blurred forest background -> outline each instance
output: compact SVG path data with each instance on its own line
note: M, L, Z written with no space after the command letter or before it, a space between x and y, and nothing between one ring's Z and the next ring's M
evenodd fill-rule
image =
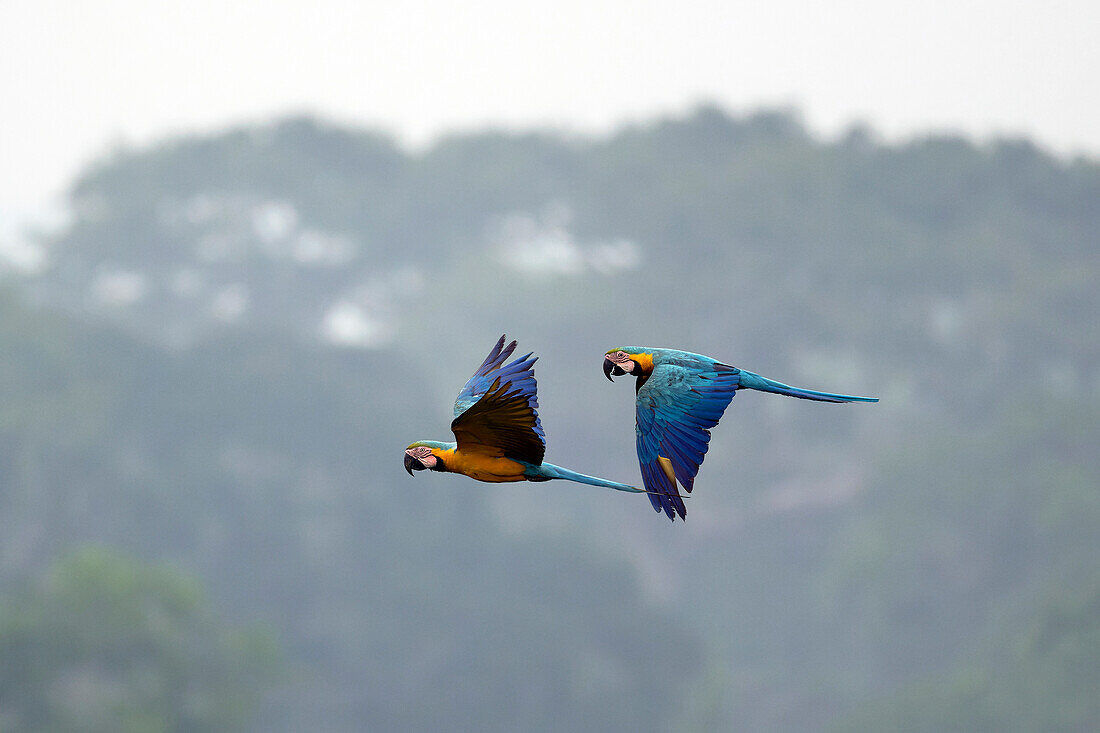
M1025 139L978 144L950 134L885 145L866 127L823 141L784 110L737 116L705 106L686 116L623 128L609 136L488 132L454 135L414 154L385 135L300 117L114 152L74 181L66 224L36 236L45 258L33 269L7 271L0 290L0 721L2 731L946 731L1080 731L1100 728L1100 163L1054 158ZM449 475L404 475L400 452L413 439L448 439L451 404L460 387L503 331L542 357L536 366L550 461L624 482L637 482L631 385L608 385L600 372L603 351L621 345L684 347L798 386L882 397L880 405L827 405L740 393L716 430L684 525L654 513L645 498L561 482L492 486Z

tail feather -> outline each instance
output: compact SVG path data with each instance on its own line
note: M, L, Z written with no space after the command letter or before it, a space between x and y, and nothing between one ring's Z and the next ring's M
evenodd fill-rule
M864 402L879 402L878 398L836 394L794 387L766 378L748 371L742 370L740 377L740 387L810 400L837 403Z
M579 473L562 467L547 463L537 465L527 464L526 476L534 481L542 480L561 479L633 493L645 493L644 489L600 478Z

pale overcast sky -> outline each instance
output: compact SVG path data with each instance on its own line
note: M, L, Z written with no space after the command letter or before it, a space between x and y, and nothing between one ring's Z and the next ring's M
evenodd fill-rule
M80 167L119 141L142 144L174 132L215 129L233 123L306 110L343 122L384 127L406 141L420 144L445 131L491 124L521 127L555 125L582 131L606 131L620 122L685 110L705 99L740 113L760 105L796 106L814 130L831 135L855 120L866 120L890 139L931 130L960 130L976 136L1026 133L1055 151L1100 157L1100 7L1098 0L900 2L892 0L683 2L468 0L464 2L267 1L0 0L0 219L36 210L65 187Z

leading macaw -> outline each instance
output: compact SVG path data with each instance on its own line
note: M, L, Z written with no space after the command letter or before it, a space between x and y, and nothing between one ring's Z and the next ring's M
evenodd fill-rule
M654 508L674 521L676 516L686 520L686 508L677 486L677 481L688 492L692 491L695 477L707 451L711 428L716 425L739 387L782 395L832 403L877 402L878 398L843 395L792 387L702 355L672 349L627 347L608 350L605 354L602 370L611 382L614 376L631 375L636 376L636 446L644 485Z
M545 450L545 437L537 411L537 387L532 365L538 359L529 354L504 365L518 345L514 340L506 346L503 335L484 361L460 392L454 406L454 417L451 426L456 442L418 441L410 444L404 453L404 466L411 476L416 469L459 473L484 482L544 481L562 479L634 493L645 493L644 489L578 473L543 461Z

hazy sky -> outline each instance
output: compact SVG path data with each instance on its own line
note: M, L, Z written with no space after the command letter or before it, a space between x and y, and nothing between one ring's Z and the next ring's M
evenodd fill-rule
M689 2L467 0L463 2L338 1L282 2L87 0L0 0L0 162L0 219L33 210L62 189L80 167L118 142L144 143L173 132L209 129L290 112L312 111L337 120L385 127L405 140L419 144L446 130L492 123L511 126L558 125L577 130L605 130L622 121L682 110L708 99L740 112L762 104L797 106L812 127L828 135L861 118L891 137L947 127L983 136L993 133L1030 134L1055 151L1100 153L1100 1L1074 0L1021 3L1002 0L896 2L892 0Z

